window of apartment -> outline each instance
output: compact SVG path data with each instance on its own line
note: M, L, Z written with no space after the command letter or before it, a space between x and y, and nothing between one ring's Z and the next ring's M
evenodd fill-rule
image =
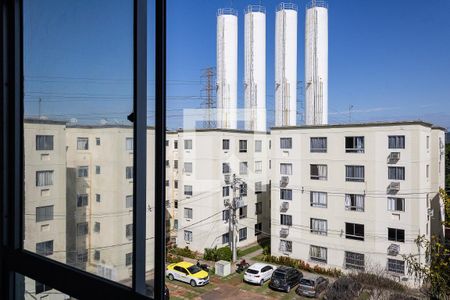
M239 218L242 219L247 218L247 205L244 206L239 208Z
M174 200L174 208L178 209L178 200Z
M260 140L255 140L255 152L262 152L262 141Z
M352 239L357 240L364 241L364 226L363 224L349 223L345 223L346 233L346 238L348 239Z
M191 139L188 139L184 140L184 149L187 150L191 150L193 146L192 141Z
M127 166L126 169L126 179L133 179L133 166Z
M246 228L241 228L239 231L239 241L242 241L247 239L247 228L245 227Z
M346 251L345 254L345 268L350 269L355 269L357 270L364 271L365 267L365 258L364 254Z
M94 225L94 232L99 233L101 228L101 226L100 222L95 222Z
M364 205L365 199L364 195L356 194L346 194L345 197L345 208L346 210L362 212L364 211Z
M387 203L388 211L405 211L405 200L404 198L388 197L387 199Z
M82 178L84 177L88 177L89 175L89 167L87 166L79 166L77 170L77 173L78 177Z
M230 148L230 140L228 139L223 139L222 142L222 149L225 150L229 150Z
M52 255L53 253L53 244L54 244L53 240L48 240L50 241L47 241L36 243L36 254L46 256Z
M263 189L262 182L260 181L256 182L255 183L255 194L260 193L264 190Z
M229 220L229 216L230 214L228 209L226 209L222 211L222 219L223 221L227 221Z
M96 145L99 146L101 145L101 139L98 137L96 137Z
M86 137L78 137L77 140L77 150L88 150L89 148L88 138Z
M222 244L228 244L230 239L229 238L229 233L226 233L222 235Z
M293 171L292 173L292 164L290 163L280 163L280 174L283 175L292 175Z
M128 240L132 240L133 238L133 224L126 224L125 229L125 235Z
M52 150L54 149L53 140L54 139L53 135L36 135L36 150Z
M133 208L133 195L126 195L126 208Z
M223 186L222 189L222 193L223 197L225 197L229 196L230 188L229 186Z
M101 174L101 166L98 166L97 164L96 169L96 174L98 174L96 175Z
M431 166L427 165L426 166L426 178L429 178L429 167Z
M127 137L126 140L126 151L133 151L134 147L133 149L134 146L133 141L134 143L134 139L130 137Z
M391 180L405 180L405 167L388 167L388 179Z
M87 262L88 258L88 251L86 250L81 250L77 251L77 254L76 259L78 263L83 263Z
M170 186L170 180L165 180L165 186L168 187Z
M178 230L178 219L174 219L174 229L177 230Z
M99 261L101 257L100 252L99 250L95 250L94 253L94 259L95 261Z
M193 218L193 209L191 208L184 208L184 218L191 219Z
M364 136L356 136L352 137L345 137L346 154L347 153L364 153Z
M280 148L283 149L292 149L292 138L280 138Z
M96 194L96 202L99 202L97 203L101 202L101 194Z
M37 171L36 174L36 186L49 186L53 185L53 175L54 171L50 171L48 170L46 171Z
M130 253L126 253L125 258L125 265L127 266L131 266L132 264L132 260L133 254L131 251Z
M178 160L174 160L174 169L178 169Z
M280 214L280 223L281 225L292 226L292 215Z
M313 207L319 207L326 208L327 206L327 193L325 192L310 191L310 205Z
M310 245L310 258L311 260L325 263L327 262L327 248L322 247L313 245Z
M178 180L174 180L174 188L177 189L178 189Z
M280 189L280 200L292 200L292 190L290 189Z
M262 202L259 202L255 203L255 214L258 215L262 214L263 208L263 204Z
M426 136L426 148L429 149L430 145L430 136Z
M176 140L174 140L174 149L178 149L178 141Z
M165 165L167 168L170 167L170 161L168 160L166 160Z
M401 229L393 228L388 228L388 240L390 241L401 242L405 242L405 230Z
M77 207L83 207L88 205L88 194L78 194L77 197Z
M88 230L88 222L80 222L82 223L77 223L77 236L80 236L87 235L89 231Z
M193 240L193 235L192 231L184 230L184 241L188 242L192 242Z
M279 248L280 252L292 252L292 241L282 240L280 240L280 246Z
M192 185L184 185L184 195L191 196L193 195L193 189Z
M310 167L310 178L314 180L327 180L327 165L323 165L311 164Z
M254 229L255 235L255 236L260 235L262 232L262 224L261 222L256 224L255 225Z
M240 186L240 196L247 196L248 190L247 183L243 182Z
M239 140L239 152L243 153L247 152L247 140Z
M400 274L405 274L405 262L401 260L392 259L388 259L387 268L389 272L392 272Z
M184 162L184 172L187 173L192 173L193 167L193 163L191 162Z
M313 153L326 153L327 151L327 138L325 137L311 137L310 140L310 152Z
M405 149L405 136L403 135L396 135L394 136L388 136L388 148L391 149Z
M46 221L53 220L54 216L54 206L52 205L48 206L46 206L36 207L36 222Z
M229 174L231 171L230 164L228 163L222 163L222 173L225 174Z
M327 235L327 220L312 218L310 220L310 232L314 234L325 235Z
M44 292L52 290L53 288L49 286L44 284L37 281L35 281L35 291L36 295ZM43 299L48 298L44 296L44 297L40 298Z
M365 178L364 166L346 166L346 181L357 182L364 182Z
M165 141L165 145L167 148L170 144L170 141L168 140Z
M240 162L240 167L239 171L240 170L239 174L244 175L246 175L248 172L248 162Z
M262 161L255 161L254 170L255 168L255 173L257 174L261 174L262 172Z

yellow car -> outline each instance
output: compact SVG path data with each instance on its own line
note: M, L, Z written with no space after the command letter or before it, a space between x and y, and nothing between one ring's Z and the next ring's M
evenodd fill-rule
M208 273L197 266L191 263L182 261L184 262L174 263L167 266L166 275L170 281L177 280L188 283L193 287L198 286L203 286L209 283L209 278Z

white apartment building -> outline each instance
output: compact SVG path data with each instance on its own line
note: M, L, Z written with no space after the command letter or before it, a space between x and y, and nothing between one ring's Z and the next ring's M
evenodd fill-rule
M406 267L401 255L410 253L424 256L414 243L414 239L423 234L429 238L431 233L442 232L440 222L443 215L438 194L439 188L444 188L444 129L422 122L397 122L393 123L380 123L273 128L271 132L272 148L270 154L271 163L272 201L271 212L272 216L271 245L272 255L292 257L325 267L334 267L345 270L354 269L371 271L385 270L389 275L413 285L413 280L407 276Z
M237 130L215 129L205 129L193 131L179 131L177 135L178 139L178 197L177 201L178 211L176 222L178 227L177 236L177 247L183 247L187 246L192 250L203 252L205 248L222 247L230 244L229 225L229 210L227 205L233 198L233 190L231 184L233 174L242 182L236 185L235 197L242 197L241 207L236 210L237 227L235 233L238 247L248 245L268 236L270 232L270 199L268 175L268 155L269 146L266 132L257 132ZM168 162L173 165L172 161Z

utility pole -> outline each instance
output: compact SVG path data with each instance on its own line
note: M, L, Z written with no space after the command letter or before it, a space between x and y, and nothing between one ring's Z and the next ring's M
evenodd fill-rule
M216 107L214 91L215 92L214 80L215 74L215 68L211 67L207 67L209 68L204 69L201 77L204 81L204 86L202 90L203 93L202 98L204 99L202 103L202 107L206 108L206 114L205 119L207 120L203 122L203 128L215 128L215 123L212 119L212 110Z
M236 227L237 223L236 212L242 205L242 197L240 191L238 197L237 190L240 189L241 184L244 183L241 178L237 178L235 174L233 174L231 180L231 187L233 191L232 196L232 200L227 203L229 215L228 217L229 227L229 237L230 245L232 252L232 263L236 262L237 258L237 240Z

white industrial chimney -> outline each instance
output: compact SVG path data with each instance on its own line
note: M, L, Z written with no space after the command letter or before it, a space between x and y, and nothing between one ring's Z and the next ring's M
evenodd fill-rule
M306 13L305 36L305 85L306 90L305 113L305 117L306 125L317 125L328 124L328 7L326 1L314 0L307 6Z
M265 8L258 5L249 5L245 11L245 71L244 84L245 106L245 130L266 131L266 21Z
M296 126L297 76L297 5L290 3L281 3L277 8L276 16L275 47L275 124L277 127L284 126Z
M219 9L217 15L217 128L237 129L237 69L238 59L237 55L238 51L238 19L236 10L229 8Z

